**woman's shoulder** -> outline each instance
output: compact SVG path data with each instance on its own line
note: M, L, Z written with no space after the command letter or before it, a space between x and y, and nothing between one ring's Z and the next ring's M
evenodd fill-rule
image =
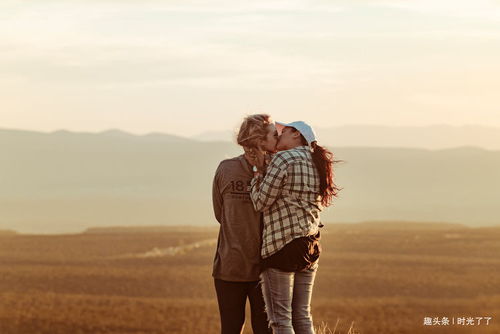
M231 158L227 158L220 161L217 170L220 171L237 168L240 168L241 166L242 159L244 159L244 155L239 155L241 156L236 156Z
M289 159L289 153L286 153L290 150L282 150L284 151L279 151L273 154L273 155L270 162L271 165L280 165L284 163L287 163Z

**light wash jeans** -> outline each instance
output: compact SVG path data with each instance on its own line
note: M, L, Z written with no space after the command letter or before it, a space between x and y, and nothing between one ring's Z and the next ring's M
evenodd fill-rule
M261 273L262 288L266 309L270 324L275 334L315 334L310 309L310 305L314 281L318 266L318 262L308 270L301 272L287 272L274 268L268 268Z

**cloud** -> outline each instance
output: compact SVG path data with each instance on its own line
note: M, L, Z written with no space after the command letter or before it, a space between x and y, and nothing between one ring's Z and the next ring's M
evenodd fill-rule
M98 85L120 84L171 83L191 85L209 85L260 84L264 86L297 84L315 78L320 82L333 84L333 77L339 67L331 60L310 61L309 55L302 55L299 49L293 54L272 45L280 44L286 45L293 40L305 40L317 29L307 16L303 21L308 27L294 25L296 16L304 17L302 10L322 10L328 8L331 15L339 10L336 6L312 5L304 1L272 1L268 2L218 1L214 3L206 1L181 2L177 1L139 2L129 1L118 5L112 1L83 3L78 1L62 2L53 1L43 4L32 2L23 7L11 2L8 10L3 12L4 18L0 23L0 38L5 51L0 56L0 67L5 75L37 82L66 82L78 85L94 83ZM278 12L284 15L273 15Z
M0 6L0 38L2 49L0 56L0 68L4 75L1 80L23 80L34 83L104 86L117 85L153 85L160 84L220 88L225 87L247 89L276 89L317 85L332 87L379 76L381 71L417 71L426 66L437 67L441 64L428 59L436 56L445 58L463 47L476 46L478 36L481 43L500 37L492 26L462 25L434 15L444 13L480 12L489 8L491 2L436 2L425 0L416 2L398 1L266 1L169 1L165 0L129 1L68 1L29 2L21 4L15 1L3 2ZM491 46L482 48L483 52L499 53ZM427 15L429 20L422 22Z
M438 15L448 17L482 19L492 20L496 22L500 22L500 1L484 0L477 0L473 1L469 0L438 0L440 1L430 0L406 1L402 0L384 1L378 1L378 5L390 8L395 8L430 15Z
M76 52L72 55L67 52L58 56L53 53L40 54L35 57L16 58L10 61L3 60L0 65L4 77L23 78L28 81L44 85L51 84L89 85L96 86L148 84L174 84L192 86L232 87L236 86L243 87L277 88L287 86L298 86L307 84L314 79L317 83L335 84L336 70L334 66L308 62L300 59L284 58L275 55L258 52L241 53L234 50L226 52L222 49L214 49L208 55L206 51L201 55L192 54L184 57L155 49L150 53L145 52L134 58L125 57L132 50L125 48L107 48L105 57L101 54L101 59L86 60L84 55Z

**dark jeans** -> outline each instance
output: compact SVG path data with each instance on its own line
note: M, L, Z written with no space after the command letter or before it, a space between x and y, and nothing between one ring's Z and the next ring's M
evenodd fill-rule
M245 320L245 309L247 296L250 302L252 330L254 334L273 334L268 322L260 281L248 282L231 282L218 279L214 279L218 302L221 321L221 334L241 334Z

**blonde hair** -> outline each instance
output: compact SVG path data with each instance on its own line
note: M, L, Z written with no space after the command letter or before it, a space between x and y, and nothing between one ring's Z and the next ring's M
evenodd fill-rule
M265 140L268 132L268 126L273 123L273 122L269 114L253 114L245 117L238 131L237 138L237 143L243 147L246 152L258 147L259 143L259 140Z

